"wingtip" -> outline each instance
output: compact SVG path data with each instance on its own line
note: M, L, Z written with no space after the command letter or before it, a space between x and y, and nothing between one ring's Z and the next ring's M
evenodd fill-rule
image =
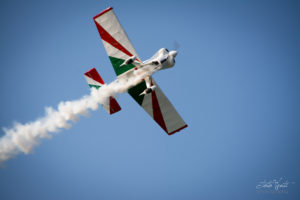
M177 132L178 132L187 127L189 126L187 124L182 127L170 133L168 133L168 135L172 135L176 133Z
M107 8L92 18L94 19L94 20L98 17L109 11L113 9L113 7L109 7Z

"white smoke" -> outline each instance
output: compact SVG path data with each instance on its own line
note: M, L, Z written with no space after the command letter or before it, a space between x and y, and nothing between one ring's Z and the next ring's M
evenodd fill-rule
M67 129L71 127L70 121L78 121L80 115L87 115L89 110L97 110L100 104L107 102L110 96L115 96L119 93L123 93L149 75L149 71L139 70L139 73L129 79L120 78L107 85L105 85L98 90L92 88L90 95L81 97L81 99L72 101L64 101L59 103L57 110L50 107L45 108L46 114L44 117L40 118L35 121L24 124L16 123L11 129L3 128L5 135L0 138L0 164L22 152L26 154L30 153L33 149L33 148L39 144L41 139L53 137L51 133L56 132L62 128Z

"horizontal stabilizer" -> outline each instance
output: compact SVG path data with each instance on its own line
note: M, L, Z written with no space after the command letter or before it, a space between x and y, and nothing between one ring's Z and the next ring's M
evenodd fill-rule
M103 80L95 68L92 68L92 69L85 73L84 76L87 81L87 82L90 87L91 88L95 87L94 88L98 89L105 84ZM108 104L103 104L103 106L108 113L111 114L115 113L121 110L121 108L118 103L114 97L110 96L109 99Z

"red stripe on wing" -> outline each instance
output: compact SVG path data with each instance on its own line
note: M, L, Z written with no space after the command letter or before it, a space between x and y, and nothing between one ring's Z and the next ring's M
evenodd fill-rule
M95 23L102 39L110 44L114 47L116 48L124 53L129 56L134 56L124 47L108 33L104 28L95 21Z
M152 97L152 101L153 113L153 117L156 122L160 125L162 129L164 129L166 133L168 133L163 117L159 104L157 98L155 91L154 91L151 93Z

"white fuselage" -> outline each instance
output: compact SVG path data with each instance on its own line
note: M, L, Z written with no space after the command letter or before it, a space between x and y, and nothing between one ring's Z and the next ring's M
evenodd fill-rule
M169 52L168 49L164 48L162 48L156 52L151 58L143 62L143 65L151 65L155 66L160 69L166 69L174 66L175 62L175 58L177 54L177 51L173 51Z
M130 62L136 66L135 68L126 72L121 75L117 76L119 80L127 80L127 81L132 78L138 78L138 81L134 81L132 82L136 82L133 86L144 80L146 81L147 88L151 88L151 76L157 71L173 67L175 64L175 58L177 54L177 51L169 51L165 48L161 48L149 59L142 62L130 61L130 59L134 58L135 60L135 56L132 57L125 61L123 65L127 64L127 62ZM144 93L148 93L145 90Z

